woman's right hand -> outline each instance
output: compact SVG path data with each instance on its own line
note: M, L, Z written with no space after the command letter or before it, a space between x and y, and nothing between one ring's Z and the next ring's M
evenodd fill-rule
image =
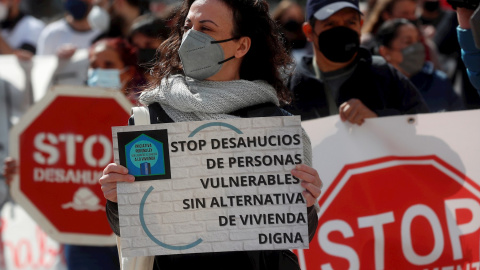
M111 163L104 169L102 177L99 180L104 197L108 200L113 202L117 202L117 182L134 182L136 178L132 175L128 174L128 170L126 167L119 165L115 163Z

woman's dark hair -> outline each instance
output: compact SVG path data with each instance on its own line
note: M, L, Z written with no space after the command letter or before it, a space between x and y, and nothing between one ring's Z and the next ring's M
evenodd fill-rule
M380 26L378 30L376 35L376 39L378 46L382 45L386 47L390 48L392 43L395 38L397 38L400 26L409 25L415 26L415 25L406 19L393 19L385 22Z
M267 82L276 89L278 98L282 102L290 102L289 93L281 73L287 70L292 61L284 46L280 31L276 23L272 20L270 16L267 2L260 0L220 0L230 7L233 13L233 31L232 36L237 37L248 36L251 40L251 47L243 59L240 69L240 78L246 80L263 80ZM181 62L178 53L184 31L184 23L190 8L195 0L185 0L176 14L172 28L171 36L161 45L159 49L162 56L155 69L154 75L157 79L156 84L159 85L161 80L171 75L183 73Z

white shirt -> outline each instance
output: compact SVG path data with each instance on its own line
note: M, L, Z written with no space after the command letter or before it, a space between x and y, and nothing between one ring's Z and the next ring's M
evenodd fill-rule
M46 25L40 20L34 17L29 15L25 15L21 20L17 22L13 29L2 29L1 35L11 48L18 49L24 44L29 44L35 47L37 44L40 34Z
M37 55L55 55L58 49L61 45L70 44L74 45L78 49L85 49L89 48L93 40L99 36L102 32L99 30L79 31L75 30L69 25L65 19L63 19L53 22L45 27L40 36L37 46Z

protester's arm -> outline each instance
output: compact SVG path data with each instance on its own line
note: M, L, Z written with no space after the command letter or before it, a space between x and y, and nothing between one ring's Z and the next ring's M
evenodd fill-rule
M0 34L0 54L13 54L14 52L14 51L3 38Z
M340 105L339 110L339 114L342 122L348 121L353 124L362 125L367 118L374 118L379 116L366 106L358 99L351 99Z
M477 90L480 95L480 50L475 45L469 19L475 10L457 7L457 16L459 23L457 30L458 39L461 49L462 59L466 67L468 76L472 84Z

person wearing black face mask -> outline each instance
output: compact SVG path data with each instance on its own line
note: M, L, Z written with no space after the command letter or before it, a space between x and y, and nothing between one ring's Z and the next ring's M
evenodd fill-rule
M165 20L150 14L145 14L136 19L130 29L128 39L133 46L137 49L138 65L146 77L149 82L153 82L154 78L150 73L150 69L154 66L155 62L160 56L157 52L157 49L163 41L167 39L170 32Z
M299 62L302 56L313 52L311 44L307 42L306 38L302 30L302 26L305 16L304 8L299 4L291 0L281 0L273 11L272 16L273 20L279 24L284 37L284 42L295 62Z
M373 57L369 51L360 47L361 13L356 0L307 0L307 22L303 24L303 29L308 41L312 42L314 49L314 56L304 56L289 80L289 87L294 96L294 100L286 109L297 115L301 115L302 121L336 114L340 115L341 120L360 125L368 118L391 115L424 113L429 111L419 92L408 79L379 57Z

